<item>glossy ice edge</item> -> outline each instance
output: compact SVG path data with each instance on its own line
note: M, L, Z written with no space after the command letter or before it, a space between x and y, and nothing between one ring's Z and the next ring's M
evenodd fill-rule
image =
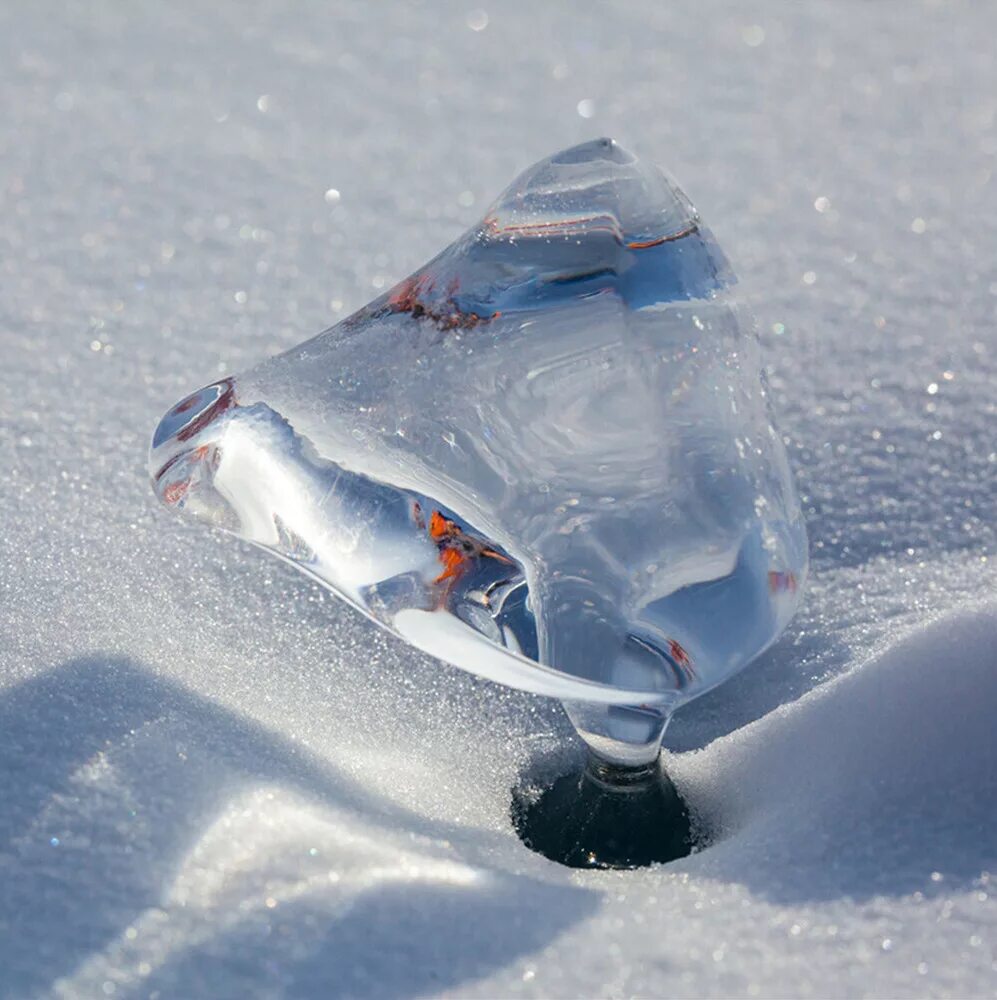
M511 595L503 594L504 634L500 645L450 612L445 605L453 561L454 541L468 558L497 566L510 578L508 590L525 589L520 568L505 554L485 546L474 533L459 525L453 514L426 496L392 487L315 457L314 451L280 415L264 404L238 405L235 380L230 378L201 389L172 408L157 428L149 460L153 486L162 503L176 512L185 511L282 558L341 597L378 624L423 651L471 673L531 693L598 704L666 707L676 701L675 691L628 690L580 678L536 662L514 648L529 637L533 617L504 607ZM376 525L352 517L350 507L378 508L383 520ZM370 547L364 545L366 533L390 534L393 542ZM495 585L486 572L481 584ZM405 589L404 595L391 594L392 587Z

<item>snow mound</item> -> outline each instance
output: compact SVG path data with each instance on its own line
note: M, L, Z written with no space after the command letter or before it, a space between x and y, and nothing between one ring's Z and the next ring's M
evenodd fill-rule
M567 873L524 851L497 809L452 822L435 809L411 809L389 800L274 733L120 660L79 661L10 690L0 713L8 754L2 776L8 838L2 902L3 912L19 914L2 939L0 963L14 994L32 994L55 976L57 995L92 996L109 983L133 993L317 995L333 981L341 994L409 995L455 988L485 996L510 980L496 971L518 966L529 984L543 967L542 994L570 995L585 976L606 974L589 947L573 958L574 940L595 934L608 947L660 955L662 947L694 969L703 944L692 915L711 911L710 974L740 950L735 979L710 979L716 989L759 975L793 978L793 937L810 938L813 982L824 966L844 994L881 972L886 961L899 985L925 963L944 960L954 925L936 927L931 942L917 937L917 926L954 913L964 921L980 905L994 860L989 830L997 817L997 749L990 733L997 702L997 614L987 605L942 616L831 683L696 752L671 756L672 773L714 838L710 846L684 861L641 873ZM863 899L884 912L866 920L879 936L843 978L832 949L812 947L844 940L861 925L854 908ZM748 906L769 918L748 929L737 914ZM446 777L468 787L475 775L459 771ZM921 956L899 969L895 952ZM977 912L969 939L984 931ZM528 960L546 947L550 961ZM459 801L471 788L450 789Z
M768 899L784 902L911 893L929 884L933 873L965 886L996 860L987 832L997 815L997 742L992 737L997 708L997 606L992 604L947 615L911 632L875 659L685 760L676 767L716 842L696 860L695 871L711 877L739 880Z

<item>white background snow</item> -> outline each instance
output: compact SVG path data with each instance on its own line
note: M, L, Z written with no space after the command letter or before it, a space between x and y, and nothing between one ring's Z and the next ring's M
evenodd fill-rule
M557 996L993 996L997 990L997 631L995 525L997 354L997 11L989 4L500 4L481 13L461 4L44 3L0 6L0 995L78 997ZM558 705L495 687L411 653L276 560L158 510L145 477L146 445L160 413L189 390L302 340L357 308L450 242L519 170L560 147L608 133L674 173L729 252L758 315L775 407L808 509L814 571L802 612L781 642L738 678L683 710L667 736L670 770L717 840L707 851L666 867L627 873L571 872L530 854L509 827L509 790L519 774L573 739Z

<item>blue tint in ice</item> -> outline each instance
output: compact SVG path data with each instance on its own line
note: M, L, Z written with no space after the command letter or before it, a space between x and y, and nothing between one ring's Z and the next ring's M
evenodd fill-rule
M805 530L781 441L770 423L752 321L738 304L728 262L688 201L671 180L606 138L563 151L523 173L472 229L419 271L342 323L273 360L187 397L164 417L152 443L151 472L160 499L291 560L389 629L441 659L502 683L563 699L574 722L597 754L631 764L655 756L670 711L740 670L779 635L795 610L807 565Z

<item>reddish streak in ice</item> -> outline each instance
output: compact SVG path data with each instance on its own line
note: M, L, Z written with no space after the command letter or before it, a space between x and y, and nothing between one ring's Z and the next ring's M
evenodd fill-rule
M438 557L443 569L435 579L433 583L445 585L440 598L445 596L454 583L480 558L491 558L507 564L512 564L508 558L467 533L453 521L443 516L437 509L431 515L428 528L429 536L437 545L439 552ZM413 516L418 526L422 524L422 508L416 501L413 505Z
M769 592L776 593L782 591L786 591L790 593L795 593L798 586L796 575L791 571L769 571L768 576Z
M481 323L496 319L502 314L497 311L488 316L482 316L475 312L464 312L456 302L454 297L460 286L456 278L451 283L445 296L435 303L428 300L435 287L435 280L426 273L409 277L397 285L389 294L387 302L390 312L407 313L416 318L427 318L443 330L469 329Z

